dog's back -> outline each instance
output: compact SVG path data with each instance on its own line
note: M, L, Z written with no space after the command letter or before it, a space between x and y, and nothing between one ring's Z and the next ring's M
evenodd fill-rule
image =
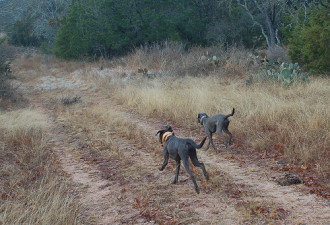
M190 149L194 148L195 149L199 149L203 146L205 142L207 137L205 137L199 145L194 141L192 139L186 138L180 138L173 135L173 136L168 139L167 143L165 143L168 150L170 151L175 149L179 150L180 149Z

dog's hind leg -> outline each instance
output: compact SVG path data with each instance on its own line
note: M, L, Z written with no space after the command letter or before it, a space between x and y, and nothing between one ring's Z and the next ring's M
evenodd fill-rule
M209 180L209 176L205 168L204 164L198 161L197 156L192 156L190 157L193 164L193 165L201 168L206 179L207 180Z
M224 128L223 131L229 135L229 140L228 144L230 145L231 144L232 136L231 132L227 129L229 128Z
M229 125L230 121L227 119L226 119L223 124L223 131L227 134L229 135L229 140L228 144L230 145L231 144L232 136L231 132L228 130Z
M177 161L176 159L176 173L174 179L172 183L175 184L178 182L178 177L180 169L181 161L179 158Z
M198 195L200 192L200 191L195 179L190 170L189 165L188 158L187 158L183 160L183 164L186 170L194 184L195 190L197 193Z
M219 129L218 127L216 132L224 139L224 143L227 148L228 144L226 137L223 135L222 130L222 126L219 126Z

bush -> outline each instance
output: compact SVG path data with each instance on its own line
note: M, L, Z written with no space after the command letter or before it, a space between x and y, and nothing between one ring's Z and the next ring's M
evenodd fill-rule
M12 92L12 88L10 84L9 80L13 78L13 76L11 76L10 63L8 60L9 58L9 50L6 44L4 41L0 41L0 98L7 98L11 96Z
M137 46L147 43L164 40L169 37L172 32L170 27L174 28L168 21L164 15L157 14L155 6L152 2L148 3L135 3L132 1L100 1L96 3L84 0L80 0L71 4L69 14L61 21L61 25L55 41L55 47L54 52L56 56L67 58L78 58L84 56L101 56L106 57L124 53Z
M41 45L39 39L32 34L33 26L33 20L30 16L26 16L21 19L16 21L12 28L9 31L10 35L9 36L9 43L17 46L37 46Z
M14 102L16 107L18 103L23 103L24 105L24 100L22 95L17 92L11 81L11 80L16 78L12 75L11 69L11 65L10 61L12 57L14 54L14 48L8 45L6 41L1 41L0 39L0 108L6 108L14 106L14 105L10 104Z
M292 61L298 62L302 64L309 70L315 73L320 73L329 72L330 66L329 37L330 21L328 11L325 7L317 7L310 11L310 15L308 23L303 24L303 23L296 26L289 41L289 51L288 53Z
M79 0L72 1L68 15L62 19L60 28L55 41L55 47L54 51L55 55L65 58L78 58L84 56L101 56L106 57L120 54L124 54L132 50L138 46L162 42L166 40L182 42L189 46L200 45L206 45L206 33L207 25L210 21L210 15L208 15L208 5L203 3L201 8L196 2L191 0L187 1L172 0L158 1L138 1L128 0L100 1Z

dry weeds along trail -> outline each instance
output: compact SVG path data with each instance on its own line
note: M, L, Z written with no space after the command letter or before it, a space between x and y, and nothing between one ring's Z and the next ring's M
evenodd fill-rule
M158 130L164 127L167 123L159 118L146 118L113 103L107 93L91 88L87 82L75 76L74 85L68 85L70 79L66 77L64 83L59 84L64 78L47 76L35 79L24 81L22 88L33 104L37 108L47 116L49 123L47 136L49 143L57 154L62 164L63 169L68 175L76 186L75 191L79 194L81 205L85 210L86 216L91 223L100 224L272 224L326 224L330 221L329 212L329 202L314 195L307 195L294 187L283 187L270 180L266 175L268 171L253 164L242 167L239 162L224 157L224 151L215 155L212 149L206 152L198 150L198 157L205 165L210 177L209 181L205 180L199 168L191 168L201 190L201 194L196 194L191 181L183 168L180 173L178 185L170 184L174 176L175 166L172 159L164 171L157 170L162 162L162 150L155 135ZM204 137L204 133L198 132L193 132L186 128L174 127L174 131L178 137L189 137L198 142ZM65 104L58 97L63 95L70 96L80 96L82 101L73 101L69 104ZM43 92L38 89L33 87L43 87ZM22 77L27 75L20 73ZM42 73L47 74L47 70ZM45 83L49 84L46 88Z

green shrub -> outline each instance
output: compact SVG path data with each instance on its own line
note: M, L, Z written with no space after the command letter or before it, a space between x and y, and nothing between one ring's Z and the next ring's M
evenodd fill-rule
M147 43L155 42L164 40L170 37L172 24L167 21L169 21L164 15L157 13L155 5L152 1L136 2L131 0L125 1L118 0L112 1L100 1L96 2L86 0L74 1L70 6L70 10L67 16L61 21L61 25L55 41L55 47L54 52L56 56L67 58L78 58L84 56L94 57L95 56L101 56L105 57L124 53L137 46Z
M193 0L185 1L174 0L156 1L149 0L143 1L128 0L100 1L78 0L71 3L69 13L62 20L55 42L54 52L56 56L67 58L78 58L84 56L94 57L95 56L101 56L106 57L126 53L135 48L144 44L157 43L168 41L181 41L190 45L201 44L206 44L205 32L208 21L207 16L200 15L198 6Z
M9 60L10 52L8 49L8 46L2 41L0 41L1 42L0 45L0 99L7 98L11 97L13 94L13 89L9 81L14 78L11 74L10 63L8 60Z
M302 64L309 70L315 73L325 73L329 72L330 66L329 37L330 25L330 21L329 14L327 9L323 7L317 7L310 11L310 16L308 22L296 26L292 33L291 37L288 42L289 46L289 51L288 53L292 61L298 62Z
M30 16L26 16L21 19L16 21L12 28L9 31L10 35L9 36L9 43L17 46L39 46L39 40L32 34L33 22L32 18Z

